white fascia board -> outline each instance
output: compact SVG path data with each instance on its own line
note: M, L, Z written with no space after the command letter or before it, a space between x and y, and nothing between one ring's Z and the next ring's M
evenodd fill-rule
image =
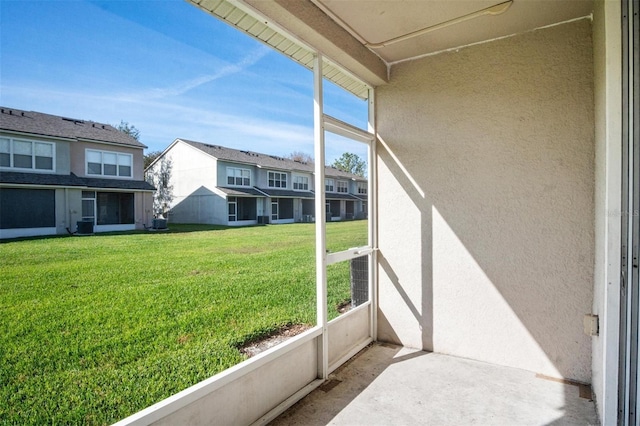
M91 143L108 145L112 146L123 147L134 149L138 149L143 151L147 146L143 144L142 146L135 146L121 143L106 141L90 139L82 138L74 138L73 141L81 142L86 143Z
M182 140L178 138L177 138L166 148L162 151L160 155L150 163L148 167L144 169L144 173L145 172L150 169L172 148L179 142L182 142Z

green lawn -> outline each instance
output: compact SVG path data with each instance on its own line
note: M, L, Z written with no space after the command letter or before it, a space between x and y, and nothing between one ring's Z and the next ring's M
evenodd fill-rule
M237 345L291 323L315 324L315 298L314 227L312 223L234 229L172 224L170 232L125 233L84 237L60 237L7 242L0 245L0 424L109 424L140 410L243 360ZM328 247L333 251L366 244L366 221L327 224ZM348 263L344 263L343 269L330 278L329 291L330 318L337 316L335 305L349 298Z

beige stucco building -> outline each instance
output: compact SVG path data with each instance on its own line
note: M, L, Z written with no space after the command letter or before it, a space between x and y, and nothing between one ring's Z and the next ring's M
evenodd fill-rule
M132 230L151 226L154 187L144 181L143 150L147 146L110 125L2 106L0 114L0 238L28 237L32 236Z

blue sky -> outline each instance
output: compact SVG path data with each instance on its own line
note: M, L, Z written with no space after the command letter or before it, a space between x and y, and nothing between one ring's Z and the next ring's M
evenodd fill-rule
M23 0L0 0L0 105L117 125L123 119L141 131L141 141L152 151L163 150L177 137L284 156L296 150L313 154L313 100L311 72L278 53L182 0L35 1ZM366 102L328 83L325 87L325 112L366 129ZM366 152L359 144L345 145L328 135L327 162L331 162L343 152L348 151L364 156Z

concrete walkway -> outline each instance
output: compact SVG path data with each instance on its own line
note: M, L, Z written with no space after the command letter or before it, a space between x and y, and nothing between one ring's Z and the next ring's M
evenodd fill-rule
M589 387L537 376L532 372L443 355L376 343L363 351L331 375L329 381L273 421L272 425L536 425L599 425Z

